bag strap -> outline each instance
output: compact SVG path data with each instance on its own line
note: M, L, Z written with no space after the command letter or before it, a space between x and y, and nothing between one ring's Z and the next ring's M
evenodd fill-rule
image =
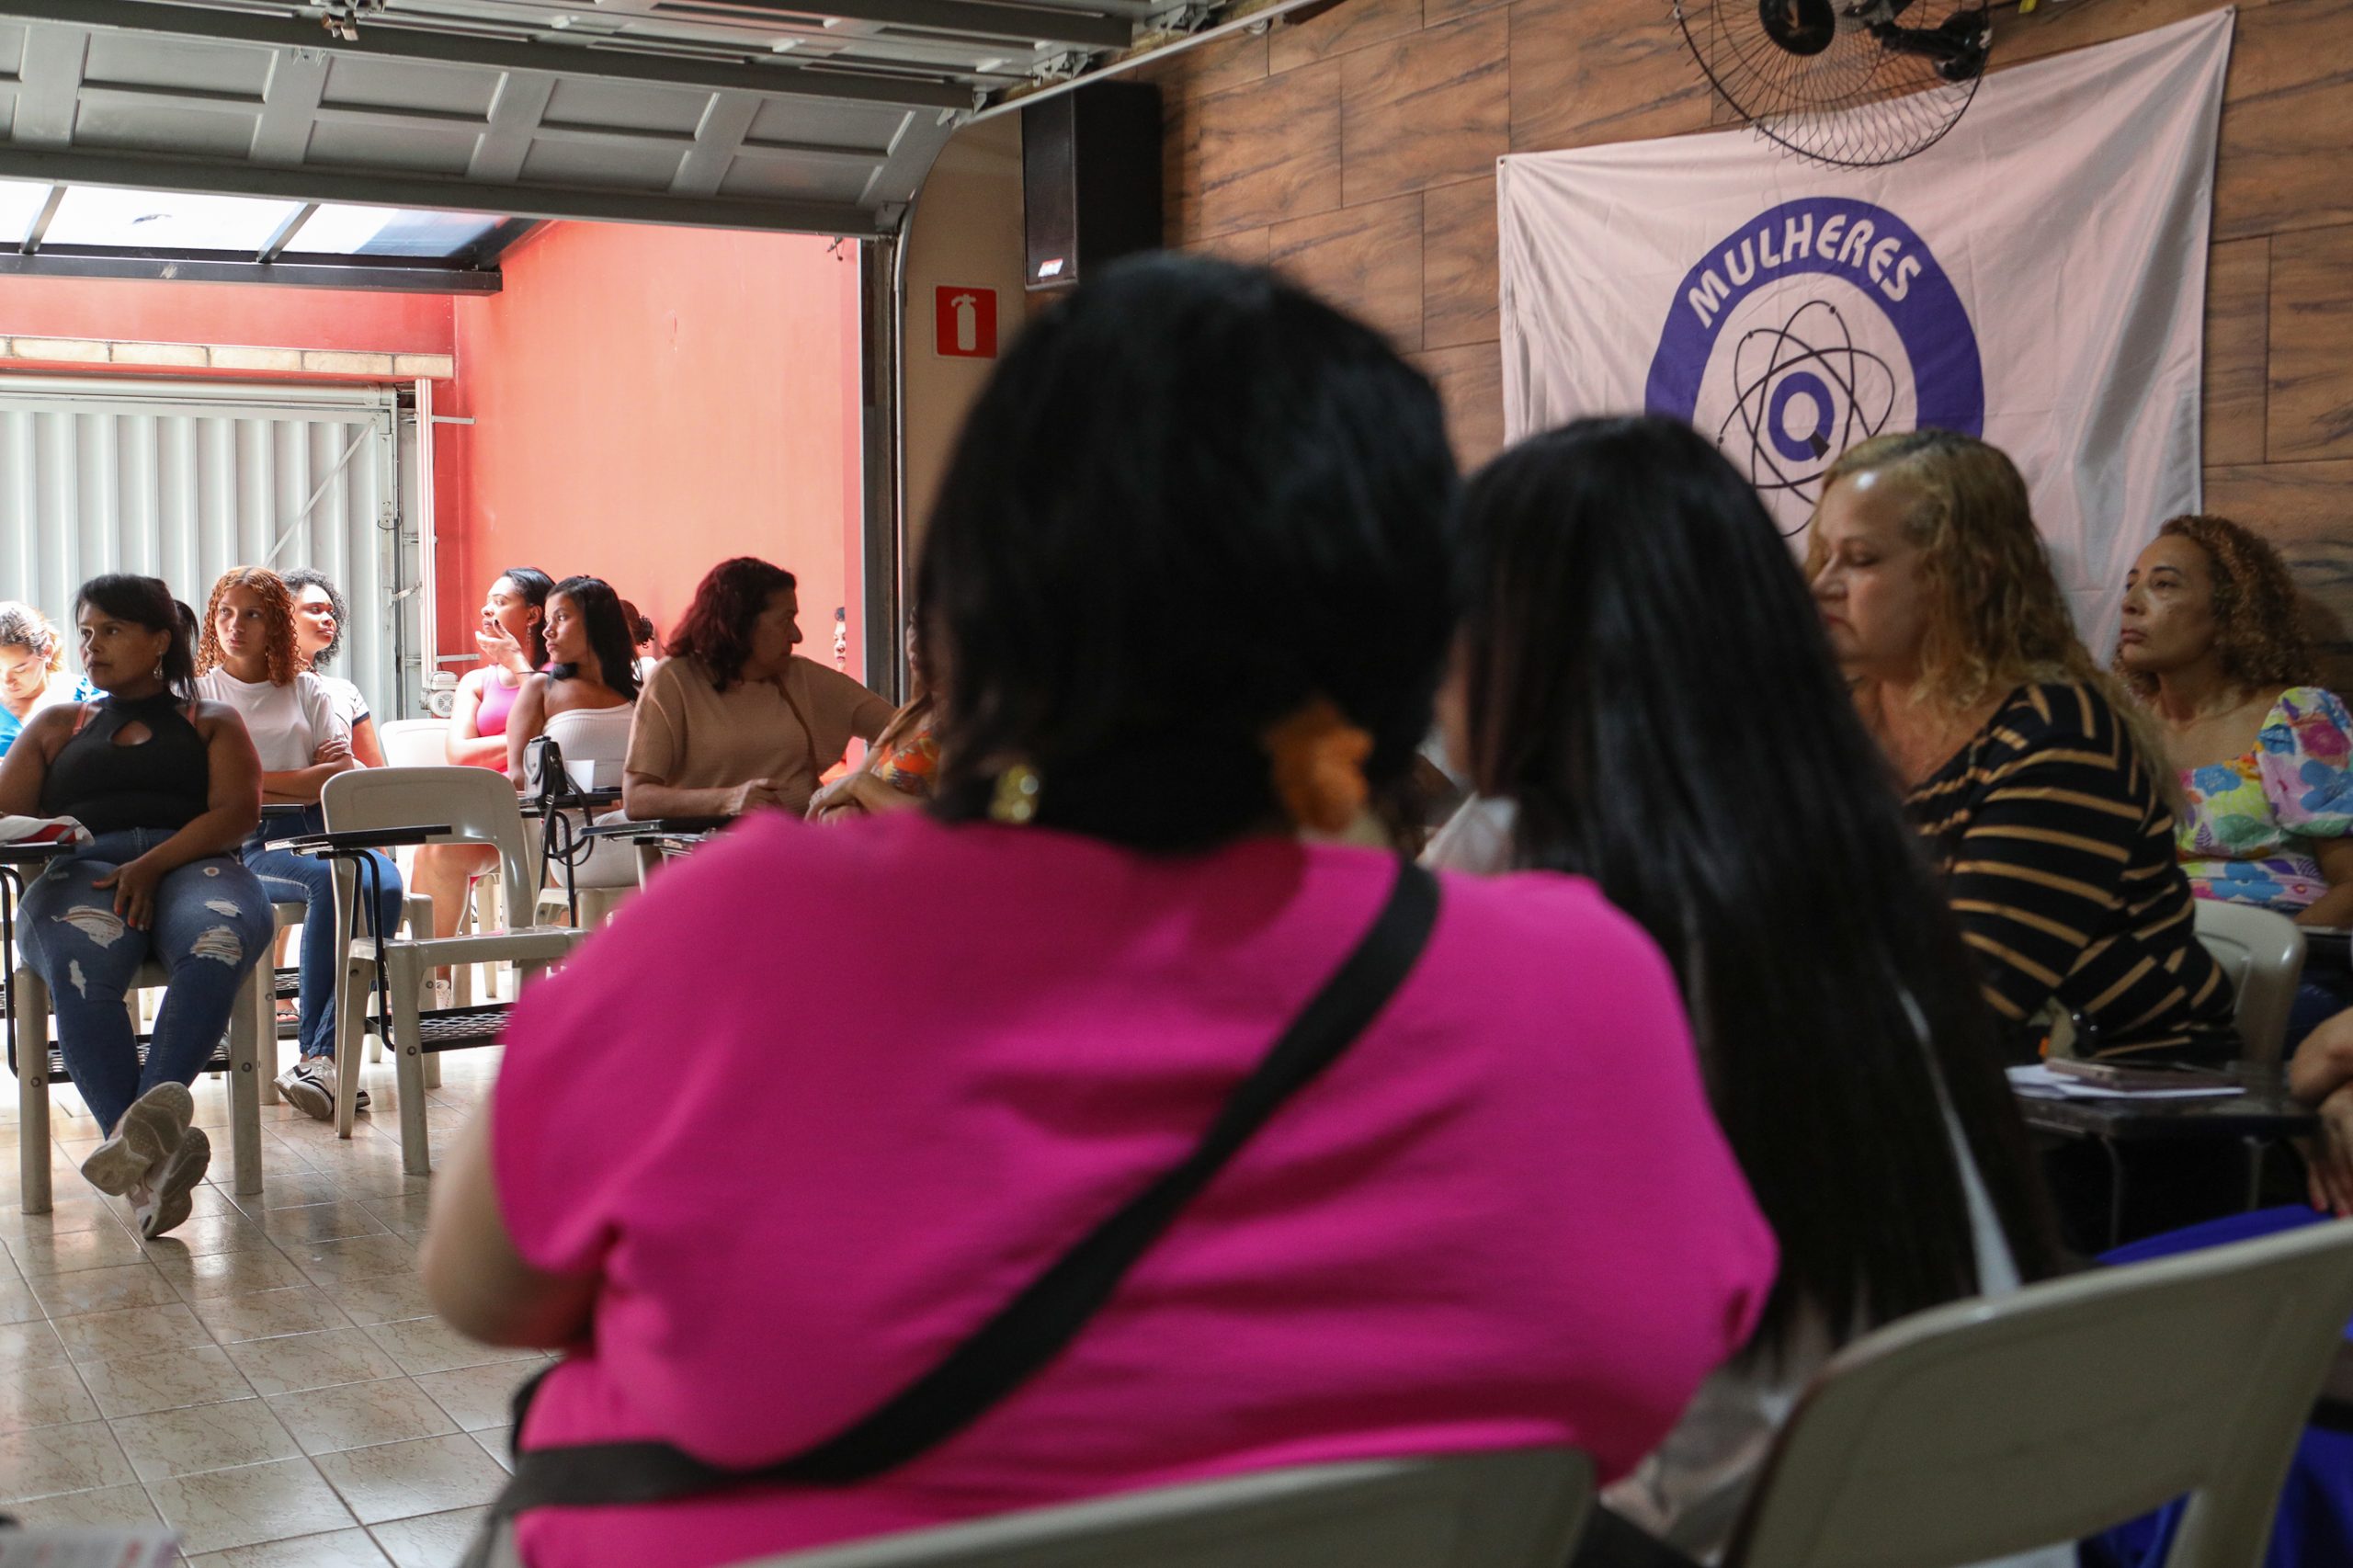
M501 1525L530 1507L657 1504L753 1483L848 1484L870 1479L908 1462L966 1428L1053 1359L1108 1301L1128 1271L1276 1110L1339 1057L1369 1027L1410 974L1435 925L1439 894L1434 876L1412 861L1401 861L1394 885L1373 924L1338 969L1296 1016L1262 1062L1233 1092L1189 1155L1126 1202L936 1365L877 1409L831 1437L779 1462L739 1471L710 1465L666 1443L617 1442L516 1451L515 1473L491 1509L467 1563L486 1562L489 1543ZM518 1437L536 1379L517 1393L515 1432Z

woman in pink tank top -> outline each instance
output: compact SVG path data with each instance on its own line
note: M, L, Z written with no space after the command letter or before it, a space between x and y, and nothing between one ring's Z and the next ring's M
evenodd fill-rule
M1180 1161L1368 928L1402 874L1393 853L1346 844L1404 789L1453 631L1452 460L1436 393L1381 337L1262 269L1173 256L1122 264L1028 325L970 416L926 540L919 575L924 667L942 673L937 792L930 806L824 829L760 812L655 881L514 1012L496 1091L439 1173L423 1271L435 1305L475 1338L564 1351L517 1433L524 1452L645 1438L737 1469L784 1460L861 1419L933 1366L1107 1215ZM1746 1338L1773 1276L1775 1249L1708 1108L1671 970L1643 930L1577 877L1445 878L1427 948L1370 1023L1221 1167L1063 1350L960 1429L871 1480L522 1511L515 1543L531 1568L699 1568L972 1517L1270 1467L1370 1457L1566 1445L1615 1477L1659 1438L1704 1375Z
M447 735L447 759L452 765L507 768L506 723L524 680L546 664L545 605L553 580L534 567L508 567L494 581L481 612L475 641L486 663L460 681ZM484 846L429 845L417 849L411 874L415 891L432 899L436 937L455 936L473 879L494 868L497 851Z

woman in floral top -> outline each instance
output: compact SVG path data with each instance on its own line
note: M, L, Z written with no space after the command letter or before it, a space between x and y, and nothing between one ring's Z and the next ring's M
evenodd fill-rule
M2309 926L2353 924L2353 716L2333 692L2309 683L2313 660L2298 627L2294 591L2285 564L2270 546L2237 524L2217 517L2188 515L2166 522L2129 575L2115 667L2155 713L2188 800L2177 821L2179 858L2198 896L2268 907ZM2353 983L2344 975L2309 973L2290 1036L2298 1040L2320 1017L2353 1002Z

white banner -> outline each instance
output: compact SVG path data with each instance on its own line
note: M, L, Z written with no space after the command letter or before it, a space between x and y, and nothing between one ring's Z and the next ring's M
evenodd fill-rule
M2234 12L2225 11L1990 76L1951 132L1918 156L1881 169L1830 169L1805 163L1746 131L1506 157L1498 177L1506 428L1512 440L1583 415L1645 409L1690 420L1750 474L1792 540L1802 534L1824 467L1867 436L1931 425L1982 436L2018 460L2080 627L2095 650L2109 646L2129 564L2165 517L2200 507L2202 324L2216 132Z

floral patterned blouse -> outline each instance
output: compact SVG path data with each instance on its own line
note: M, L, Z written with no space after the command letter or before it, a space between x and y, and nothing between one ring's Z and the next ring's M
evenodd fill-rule
M934 786L938 753L932 718L927 712L912 729L888 748L879 751L871 766L873 774L902 793L928 798Z
M2264 906L2292 915L2313 903L2328 888L2307 841L2353 835L2353 716L2333 693L2313 686L2285 690L2266 718L2254 749L2229 762L2201 766L2180 773L2188 802L2176 829L2178 853L2196 896Z

